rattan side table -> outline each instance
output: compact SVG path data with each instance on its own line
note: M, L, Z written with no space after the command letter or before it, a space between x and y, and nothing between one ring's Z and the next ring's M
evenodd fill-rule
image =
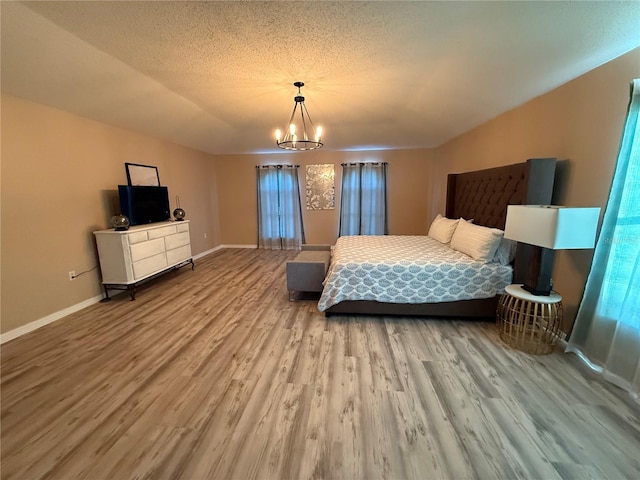
M562 297L554 291L548 296L537 296L523 289L521 285L515 284L507 286L499 301L497 311L497 321L500 337L507 345L530 354L548 354L553 351L557 342L563 315L562 306Z

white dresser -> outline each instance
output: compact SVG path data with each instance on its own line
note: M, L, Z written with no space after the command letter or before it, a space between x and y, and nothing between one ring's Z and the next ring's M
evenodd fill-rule
M135 299L135 287L137 283L163 272L190 263L194 266L192 257L189 230L189 220L177 222L164 222L132 227L126 231L102 230L94 232L96 239L102 276L102 282L105 289L106 299L109 299L108 289L128 290L132 300Z

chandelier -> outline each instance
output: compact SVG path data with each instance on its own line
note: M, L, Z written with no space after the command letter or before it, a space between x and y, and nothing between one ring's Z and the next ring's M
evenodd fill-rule
M278 147L288 150L295 150L302 151L318 149L324 145L321 141L322 133L322 126L314 127L304 102L305 98L301 94L300 89L304 86L303 82L297 81L293 85L298 88L298 94L294 97L295 103L293 111L291 115L286 133L282 136L281 130L276 130L275 134ZM300 114L296 117L297 111Z

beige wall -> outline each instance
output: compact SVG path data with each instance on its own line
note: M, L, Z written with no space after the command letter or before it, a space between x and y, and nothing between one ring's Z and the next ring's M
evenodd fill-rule
M570 206L594 206L605 207L617 155L629 97L629 85L632 79L640 77L640 48L629 53L582 76L577 79L496 118L438 148L435 153L436 163L433 182L433 200L430 218L444 208L447 174L521 162L528 158L557 157L559 162L553 203ZM558 251L556 257L553 278L555 287L564 298L565 314L564 330L569 331L574 320L586 280L593 251Z
M430 201L429 194L433 150L419 150L371 151L365 152L337 152L325 151L260 155L232 155L215 157L218 178L221 237L222 244L257 244L257 232L256 165L277 164L300 164L300 181L303 206L303 218L307 243L334 244L338 235L341 175L340 163L353 162L388 162L388 187L389 233L399 235L421 235L427 232L427 213ZM312 211L306 209L304 202L305 166L311 164L335 164L336 206L335 210Z
M99 274L97 270L69 282L68 272L74 269L77 273L95 267L98 263L92 231L108 227L108 220L113 213L113 197L117 195L117 184L126 184L125 161L158 166L161 183L169 187L172 210L178 195L190 221L193 253L198 254L219 245L219 232L215 198L215 161L212 156L140 134L89 120L48 107L3 95L1 107L2 164L1 179L1 204L2 236L1 331L6 332L89 299L101 293Z

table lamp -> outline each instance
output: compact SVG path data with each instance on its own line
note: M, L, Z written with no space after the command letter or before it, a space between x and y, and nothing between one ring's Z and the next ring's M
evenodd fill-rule
M531 250L532 257L527 265L523 288L534 295L547 296L551 293L551 278L555 250L566 249L590 249L594 247L600 208L574 208L544 205L508 205L504 237L533 246Z

